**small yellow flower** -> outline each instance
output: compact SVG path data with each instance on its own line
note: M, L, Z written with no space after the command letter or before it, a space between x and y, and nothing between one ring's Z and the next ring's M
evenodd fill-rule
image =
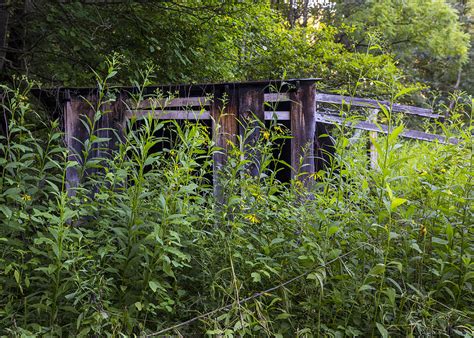
M293 181L295 182L293 182L296 188L303 188L303 182L297 179L295 180Z
M31 196L27 194L23 194L21 197L22 200L26 202L27 201L31 201L32 199L32 197Z
M251 222L252 224L256 224L260 223L260 221L255 214L249 214L244 217L244 218Z
M265 140L269 140L270 136L270 132L266 130L263 132L263 137Z
M441 171L442 173L446 173L446 169L444 168L442 168Z
M420 235L424 237L425 237L427 233L427 229L425 225L421 225L420 230Z

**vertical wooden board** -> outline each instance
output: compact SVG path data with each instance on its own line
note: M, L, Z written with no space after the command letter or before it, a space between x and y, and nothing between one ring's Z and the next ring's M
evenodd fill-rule
M250 160L251 164L247 168L250 175L255 176L259 175L261 157L255 147L260 135L260 125L258 121L263 123L265 118L264 109L264 88L256 85L252 86L239 86L238 95L238 109L240 136L243 137L244 145L245 158Z
M96 105L97 99L95 95L91 95L86 98L75 96L68 99L64 107L64 122L65 142L68 149L68 160L78 162L79 166L72 166L67 169L66 176L66 188L71 195L74 194L74 190L83 178L80 173L79 167L84 165L85 161L92 159L104 159L112 157L112 151L118 148L118 144L123 141L123 133L125 126L127 108L126 110L125 97L122 93L115 102L105 104L100 107L101 112L101 116L94 127L94 130L89 130L85 124L87 119L93 121L97 109ZM89 139L91 132L100 138L104 138L103 142L95 143L91 148L85 159L84 156L84 142ZM88 168L83 175L92 175L101 169L96 169Z
M213 125L212 126L213 139L216 147L221 149L213 154L213 178L214 192L217 202L221 204L225 202L225 197L223 194L221 182L221 171L226 162L229 150L237 144L238 123L237 119L238 115L238 108L237 93L236 89L227 86L223 91L217 90L214 93L214 99L211 105L210 110Z
M81 120L87 116L89 118L93 118L94 114L94 109L81 97L74 96L72 97L67 93L68 100L64 103L64 138L66 146L68 149L68 161L75 161L79 164L76 166L69 166L66 171L66 188L69 195L74 195L74 188L77 187L81 179L78 167L84 164L83 143L89 136L89 132ZM87 98L89 102L94 102L96 97L92 96Z
M101 107L102 113L101 119L98 121L98 125L95 132L98 137L108 139L108 140L97 146L95 156L99 158L110 158L114 150L118 149L119 144L123 142L127 115L127 108L126 106L127 98L125 94L121 93L114 102L108 103Z
M316 103L315 99L316 95L314 81L304 81L298 85L297 91L290 93L291 104L290 115L292 138L292 150L291 165L293 169L293 178L300 174L299 179L303 181L307 187L313 183L313 174L315 171L315 162L314 158L315 150L315 134L316 124L315 115Z
M332 159L330 158L334 156L335 150L335 144L334 140L330 135L332 129L330 125L322 123L317 123L316 126L314 151L315 157L314 161L315 165L315 172L322 170L326 170L330 168Z
M295 92L291 92L290 95L291 104L290 111L291 137L292 135L291 144L291 156L292 178L295 178L300 170L301 150L302 145L304 142L304 136L302 132L302 126L304 125L304 121L302 112L301 95L301 90L298 88Z

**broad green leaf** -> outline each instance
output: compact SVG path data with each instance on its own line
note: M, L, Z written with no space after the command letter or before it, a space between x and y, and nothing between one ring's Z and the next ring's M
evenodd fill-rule
M156 292L157 288L158 290L159 284L157 282L153 281L149 281L149 286L153 292Z
M251 274L253 282L257 283L261 281L261 275L257 272L252 272Z
M385 327L381 324L380 323L376 323L377 328L382 336L383 338L387 338L388 336L388 332Z
M339 230L339 227L334 225L335 226L331 226L328 230L328 237L330 237L334 234Z
M391 210L393 211L399 206L406 202L407 202L407 200L402 198L394 197L396 198L391 199Z
M365 284L361 286L358 290L360 292L368 290L374 290L376 289L372 286L368 284Z
M385 265L381 263L378 264L372 268L369 272L370 275L380 275L384 273L385 271Z

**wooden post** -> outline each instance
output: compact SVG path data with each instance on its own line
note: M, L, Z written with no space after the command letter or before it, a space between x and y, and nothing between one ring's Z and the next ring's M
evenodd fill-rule
M75 166L69 166L66 171L66 188L70 197L75 194L74 188L78 186L82 179L79 168L89 159L94 158L106 158L111 156L111 151L117 148L117 144L122 142L123 135L123 131L125 127L126 109L124 102L124 98L121 94L115 102L106 104L101 107L102 115L93 131L97 137L108 139L105 141L94 145L91 149L87 159L84 158L84 142L90 138L90 132L84 125L83 121L86 117L93 120L96 113L94 104L97 100L95 95L90 95L87 99L93 106L86 102L83 97L75 96L71 97L70 93L66 93L67 100L64 106L64 121L65 143L68 149L68 161L75 161L79 164ZM90 169L85 172L85 175L90 175L98 170Z
M255 146L258 140L260 133L260 127L259 120L263 123L265 118L264 113L264 88L257 85L242 85L238 91L238 114L240 122L240 134L244 142L244 148L245 158L252 162L247 167L249 174L253 176L259 176L260 168L261 157L258 151L255 150Z
M314 159L315 149L315 135L316 123L315 119L316 99L315 81L310 80L298 82L296 91L290 94L291 104L290 112L291 130L292 135L291 146L291 165L293 169L292 174L292 178L297 177L304 182L305 186L310 187L314 179L311 174L315 173L315 163Z
M214 99L211 105L210 110L213 125L212 128L214 143L220 150L213 155L213 176L214 194L218 203L221 204L225 203L225 197L223 193L221 178L221 171L227 159L229 150L237 144L238 122L237 124L238 110L237 89L229 86L225 86L224 90L218 88L214 93Z
M79 167L84 164L83 143L89 137L88 132L81 120L86 116L93 119L94 112L92 107L84 101L83 97L71 96L69 90L66 93L66 101L64 105L64 122L65 144L68 149L68 161L76 161L79 165L68 166L66 172L66 189L69 195L71 196L75 195L75 189L79 184L82 178L81 177ZM95 96L91 96L87 98L90 103L95 102Z
M120 93L115 101L104 105L101 108L102 112L102 116L98 123L97 128L95 132L98 137L107 139L109 140L98 145L95 156L98 158L108 158L112 155L112 151L118 149L119 144L124 142L124 133L127 115L127 108L125 103L127 98L126 94Z

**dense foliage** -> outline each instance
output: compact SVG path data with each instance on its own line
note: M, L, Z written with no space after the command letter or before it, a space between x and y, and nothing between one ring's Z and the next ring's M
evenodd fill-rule
M56 121L40 123L48 132L39 132L37 116L28 99L28 85L12 89L5 87L5 108L10 114L8 134L0 142L0 242L0 332L4 335L154 335L160 333L185 335L208 334L274 336L350 335L443 336L472 335L474 331L473 312L474 248L472 128L473 117L467 102L461 99L443 127L447 136L456 131L458 145L401 141L398 137L402 124L388 136L373 141L379 151L379 170L368 170L365 137L350 143L351 129L333 130L338 140L329 170L319 172L313 189L307 192L297 179L289 183L277 182L274 169L279 142L288 138L284 127L274 123L261 131L257 148L262 157L260 177L250 177L241 152L243 139L231 149L229 160L220 175L227 202L220 205L214 198L209 174L215 147L206 128L201 124L157 121L151 118L130 121L124 142L109 158L95 158L107 140L100 137L98 121L114 98L104 81L94 118L83 120L91 135L83 141L86 161L81 164L68 158ZM78 186L67 191L64 178L68 170L78 170L82 179ZM388 120L393 120L389 111L384 111ZM116 71L110 67L109 79ZM457 113L469 111L468 117ZM187 324L172 326L191 319Z
M10 80L13 74L25 74L48 85L91 85L95 81L89 69L97 69L107 56L115 52L122 54L129 65L116 80L128 84L145 64L152 62L156 67L154 83L179 83L299 77L319 77L324 79L322 89L331 90L353 88L356 80L362 77L369 83L383 82L397 74L399 83L421 83L445 90L461 89L471 90L469 77L469 35L472 18L470 12L472 5L469 1L457 13L445 0L332 2L328 1L315 2L304 0L276 1L261 0L257 1L136 1L130 0L102 1L34 1L13 0L0 2L0 17L5 18L0 26L0 71L4 80ZM357 87L362 94L375 96L382 94L376 85L367 88ZM462 79L456 86L458 74Z

